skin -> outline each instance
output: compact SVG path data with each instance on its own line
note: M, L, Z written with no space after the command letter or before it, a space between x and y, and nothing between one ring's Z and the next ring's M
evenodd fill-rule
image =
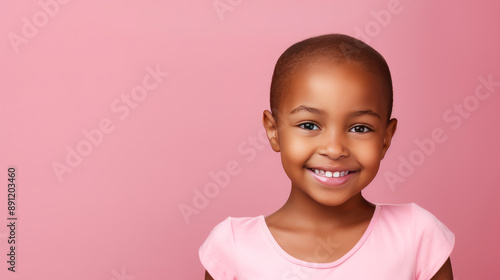
M280 246L291 255L300 259L313 262L333 262L347 253L359 240L366 230L376 207L363 198L361 192L373 179L377 173L381 161L390 145L397 123L395 119L387 121L387 105L384 96L384 86L377 76L366 71L353 63L344 63L339 65L317 64L298 73L292 78L286 94L281 101L278 115L280 119L275 119L269 111L264 111L263 122L273 151L280 152L283 167L292 184L289 197L283 207L266 218L266 222L271 232ZM352 172L349 179L338 188L327 187L311 176L308 167L325 167ZM330 239L333 248L328 255L315 256L313 250L318 245L317 238ZM302 110L291 113L302 105L316 110Z
M211 276L206 270L205 273L205 280L214 280Z
M295 258L311 262L326 263L338 260L355 246L366 230L376 207L362 196L361 191L373 180L388 149L397 126L397 119L389 119L384 85L378 76L361 68L357 63L349 62L334 65L326 63L313 65L296 73L293 77L281 102L277 119L267 109L263 114L263 123L273 151L280 153L284 170L291 181L291 189L288 200L280 209L265 218L266 223L273 236L282 249ZM308 168L326 167L338 170L350 171L347 181L335 187L326 186L314 178ZM449 259L432 279L434 280L453 279L450 260ZM331 250L318 250L318 238L326 241ZM213 279L206 271L204 279Z

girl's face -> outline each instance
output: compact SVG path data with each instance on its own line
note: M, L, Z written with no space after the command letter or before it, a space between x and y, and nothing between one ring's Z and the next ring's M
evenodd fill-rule
M388 148L396 128L396 120L393 119L387 124L387 103L384 86L379 77L354 63L342 63L334 66L327 64L314 65L294 75L280 103L279 119L275 120L269 111L264 112L264 122L273 150L281 152L281 158L284 169L292 183L292 195L306 195L322 205L334 206L341 205L355 196L360 196L360 192L373 180L379 168L380 163Z

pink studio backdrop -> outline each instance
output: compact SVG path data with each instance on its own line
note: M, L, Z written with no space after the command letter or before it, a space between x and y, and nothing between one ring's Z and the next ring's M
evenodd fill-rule
M253 216L273 213L287 198L289 183L278 156L262 137L261 112L268 107L269 83L276 58L291 44L311 36L337 32L359 37L379 50L386 58L392 70L395 90L394 116L400 120L397 135L377 177L364 193L373 202L402 203L415 202L432 212L457 235L452 261L456 279L492 279L499 275L500 197L498 170L499 165L500 75L499 4L495 1L485 1L475 5L470 1L290 1L200 0L196 1L122 0L101 1L26 0L0 2L1 66L0 137L0 182L0 279L117 279L202 279L203 269L198 259L197 250L213 226L228 216ZM16 167L15 273L8 270L11 234L8 224L8 166ZM228 182L213 179L227 174ZM180 209L192 209L189 215L182 215Z

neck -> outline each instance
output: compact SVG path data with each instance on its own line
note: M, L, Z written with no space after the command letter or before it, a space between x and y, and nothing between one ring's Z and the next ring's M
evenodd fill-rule
M325 205L319 203L303 192L295 191L292 185L292 189L289 197L287 201L279 211L282 215L292 217L297 221L301 221L310 225L316 225L320 227L326 227L344 225L364 221L372 216L375 206L364 198L360 192L341 204L333 206Z

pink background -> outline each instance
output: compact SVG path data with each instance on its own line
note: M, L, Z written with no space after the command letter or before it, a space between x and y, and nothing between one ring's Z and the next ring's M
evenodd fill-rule
M491 279L499 275L500 191L498 178L500 130L500 85L484 87L478 77L500 81L499 3L494 0L475 5L470 1L284 1L215 0L227 9L218 15L212 0L185 1L131 0L87 1L0 1L1 98L0 105L1 152L0 231L0 279L136 279L202 279L203 269L198 259L197 250L213 226L228 216L253 216L272 213L285 201L289 188L289 181L282 169L279 157L259 135L262 131L261 114L268 106L269 85L275 61L288 46L307 37L337 32L356 36L361 29L365 40L385 56L392 70L395 90L394 116L399 119L399 130L377 177L364 193L373 202L402 203L415 202L433 213L455 233L457 242L452 257L455 279ZM10 164L17 167L16 273L7 272L7 168ZM225 188L212 188L216 183L210 174L224 171L228 165L238 165ZM196 207L192 201L203 188L209 188L209 199L197 201L198 212L184 219L178 207ZM415 142L431 138L435 129L442 130L444 140L423 152ZM86 155L70 167L66 160L69 151L78 149ZM57 176L53 164L65 165L70 171ZM148 68L170 74L152 79ZM397 174L403 182L390 183L384 176ZM96 138L91 146L82 130L90 131ZM101 121L106 122L102 139L96 136ZM465 108L462 115L454 111L459 104ZM123 101L134 94L136 100ZM475 97L477 87L481 98Z

